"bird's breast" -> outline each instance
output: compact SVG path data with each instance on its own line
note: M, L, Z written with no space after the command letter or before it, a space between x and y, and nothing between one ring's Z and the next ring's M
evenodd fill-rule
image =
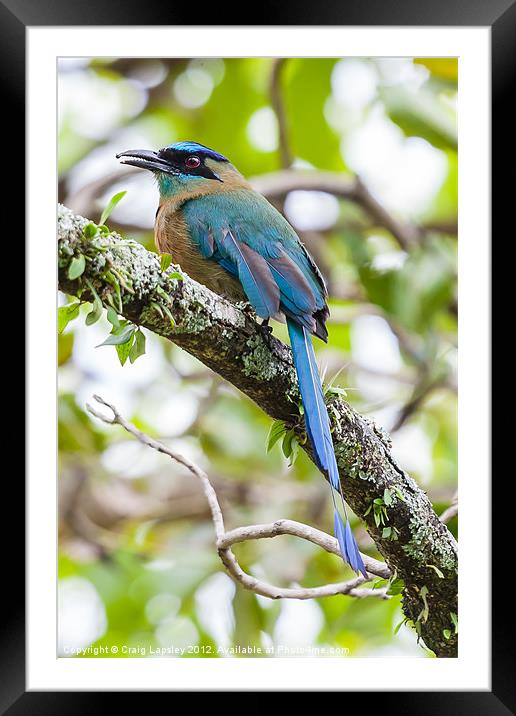
M180 208L171 211L167 204L162 204L158 210L155 223L155 242L158 249L161 253L169 253L172 257L173 262L179 265L191 278L207 287L216 293L236 301L245 300L245 295L240 283L214 261L206 258L201 255L191 238L188 226Z

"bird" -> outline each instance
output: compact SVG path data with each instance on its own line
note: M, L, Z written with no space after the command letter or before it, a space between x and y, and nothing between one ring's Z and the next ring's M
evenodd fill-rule
M223 155L195 141L179 141L155 151L138 149L121 152L115 156L123 163L151 171L157 181L160 197L154 225L155 242L159 252L171 254L175 262L193 279L232 301L248 301L268 331L270 319L286 320L302 403L306 430L316 464L329 480L334 510L334 530L343 560L357 573L367 576L363 561L349 523L331 434L330 423L312 341L312 335L327 342L328 294L324 279L315 262L288 221L264 196L257 192L232 163ZM337 505L335 494L340 495L344 520Z

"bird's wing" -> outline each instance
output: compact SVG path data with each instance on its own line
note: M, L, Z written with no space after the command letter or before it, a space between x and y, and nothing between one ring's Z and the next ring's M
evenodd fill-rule
M326 290L321 276L293 229L277 210L260 195L246 190L209 195L184 203L183 213L188 225L192 239L203 256L215 261L232 275L239 279L249 300L260 317L267 318L275 315L280 310L314 333L317 329L317 313L326 310Z

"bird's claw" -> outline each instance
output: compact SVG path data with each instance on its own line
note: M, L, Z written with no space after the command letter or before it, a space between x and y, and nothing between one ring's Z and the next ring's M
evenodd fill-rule
M273 328L268 324L269 319L263 319L261 323L258 324L261 332L263 336L265 341L270 348L273 335Z

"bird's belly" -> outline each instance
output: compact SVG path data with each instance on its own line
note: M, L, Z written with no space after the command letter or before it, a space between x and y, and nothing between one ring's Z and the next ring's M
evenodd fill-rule
M218 294L235 301L245 300L245 295L240 283L214 261L203 257L190 239L188 228L184 220L178 212L164 216L165 212L159 211L156 218L155 233L155 242L159 251L171 254L173 262L178 264L191 278Z
M215 261L203 257L196 251L186 247L186 249L172 252L173 260L178 263L187 274L197 282L202 284L219 295L225 296L235 301L246 299L240 283L235 279L224 269L217 265Z

